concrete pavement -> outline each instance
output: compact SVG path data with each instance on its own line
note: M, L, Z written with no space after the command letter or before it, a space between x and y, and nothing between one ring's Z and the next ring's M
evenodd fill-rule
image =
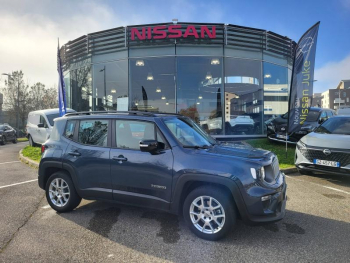
M0 262L110 262L162 262L166 261L181 262L196 262L200 261L221 262L347 262L350 256L349 246L350 220L350 177L343 177L323 175L311 176L292 174L287 177L288 189L287 213L285 219L277 223L263 226L247 226L239 222L235 230L225 239L218 242L211 242L202 240L193 235L185 225L183 219L166 213L133 207L123 206L105 202L84 200L76 210L70 213L60 214L51 209L44 198L44 192L38 187L36 182L0 189L0 211L6 211L0 213L1 240L5 240L5 246L0 253ZM5 184L36 178L36 170L28 167L21 163L12 163L3 167L0 163L0 187ZM18 151L20 147L7 144L6 153ZM0 161L3 153L0 146ZM9 200L4 202L4 198Z

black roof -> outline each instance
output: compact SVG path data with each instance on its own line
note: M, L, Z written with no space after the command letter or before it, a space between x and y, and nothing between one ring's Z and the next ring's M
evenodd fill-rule
M96 115L115 115L126 116L124 115L133 116L152 117L172 116L181 116L181 115L174 113L151 112L145 111L84 111L82 112L74 112L68 113L64 115L65 117L76 116L80 116L89 115L87 116Z

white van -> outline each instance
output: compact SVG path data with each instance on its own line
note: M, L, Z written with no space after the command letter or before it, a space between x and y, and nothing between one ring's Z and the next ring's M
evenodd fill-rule
M54 109L49 109L34 111L29 113L28 116L27 124L26 128L27 132L27 137L29 141L30 146L34 146L37 144L43 144L48 138L51 133L54 124L53 120L59 116L59 109L58 108ZM67 112L76 112L71 109L67 109Z

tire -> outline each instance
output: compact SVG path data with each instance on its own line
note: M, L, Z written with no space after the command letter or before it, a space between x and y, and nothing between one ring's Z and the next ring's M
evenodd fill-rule
M36 145L36 144L33 140L31 136L29 134L28 138L29 144L31 147L35 147Z
M6 144L6 140L4 136L2 136L2 139L0 141L0 145L5 145Z
M193 191L189 193L184 202L183 207L183 212L184 220L192 232L200 238L212 241L218 240L229 234L233 227L236 225L237 215L232 197L221 189L216 187L207 186L203 186L194 189ZM199 213L200 218L195 214L191 215L190 212ZM204 200L205 208L201 208L202 204L202 200ZM198 223L192 223L198 219ZM213 206L218 208L212 210ZM215 222L214 216L217 217Z
M72 211L74 209L79 205L82 199L78 194L70 177L64 172L59 171L51 175L46 184L45 190L46 192L46 197L49 204L53 209L60 213Z
M17 137L14 137L16 138L12 140L12 143L15 144L17 143Z

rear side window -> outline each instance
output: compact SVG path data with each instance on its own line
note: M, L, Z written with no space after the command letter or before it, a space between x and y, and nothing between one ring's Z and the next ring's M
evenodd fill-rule
M66 126L64 134L64 138L65 137L69 139L73 140L75 127L76 123L76 121L74 120L68 120Z
M333 116L333 112L332 111L328 111L327 113L328 117L332 117Z
M108 120L83 120L85 121L80 121L79 127L78 138L78 142L82 144L89 145L104 147L107 147L108 124L109 124Z

